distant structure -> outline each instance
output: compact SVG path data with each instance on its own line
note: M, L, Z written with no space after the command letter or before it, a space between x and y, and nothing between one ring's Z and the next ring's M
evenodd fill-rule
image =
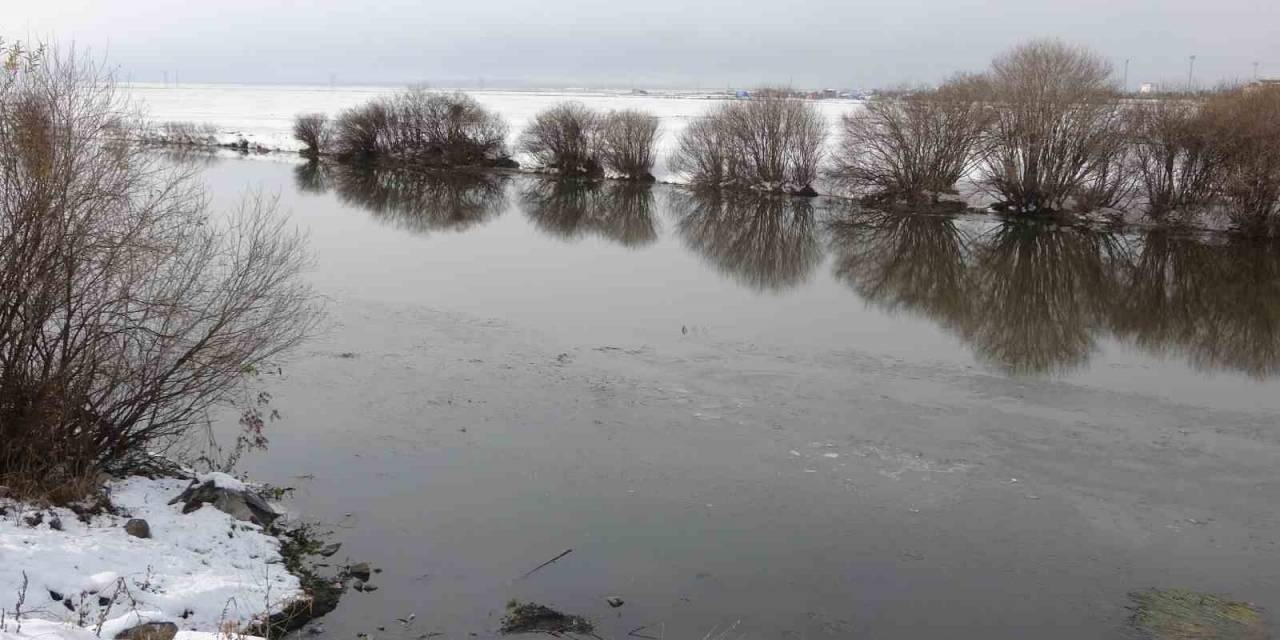
M1280 89L1280 78L1266 78L1254 80L1245 86L1246 90L1252 91L1264 89Z
M1139 89L1139 94L1147 94L1158 93L1160 90L1160 85L1157 83L1146 82L1148 83L1142 83Z

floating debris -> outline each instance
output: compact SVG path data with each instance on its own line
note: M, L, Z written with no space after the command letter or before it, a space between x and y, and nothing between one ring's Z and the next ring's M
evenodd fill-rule
M507 604L508 614L503 618L501 630L503 634L544 633L555 635L570 633L587 635L593 633L594 626L583 617L561 613L545 606L533 603L521 603L513 600Z
M1152 589L1147 591L1128 594L1135 606L1130 622L1134 628L1154 640L1265 640L1271 637L1259 609L1248 603L1231 601L1216 595L1193 592L1185 589Z

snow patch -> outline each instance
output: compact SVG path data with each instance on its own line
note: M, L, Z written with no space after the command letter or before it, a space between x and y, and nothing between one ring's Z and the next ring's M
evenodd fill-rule
M49 518L32 528L24 520L37 509L11 501L0 501L8 513L0 518L0 606L9 621L0 632L0 640L51 636L76 640L101 625L103 639L142 621L171 621L186 631L215 632L226 622L240 628L304 595L297 578L284 569L277 539L264 534L259 526L239 521L209 505L184 516L181 504L167 504L187 487L187 480L132 477L107 484L112 503L122 511L121 516L99 515L84 524L68 509L51 509L61 522L61 531L49 527ZM130 518L146 519L153 537L145 540L128 535L122 526ZM28 583L21 637L12 619L24 574ZM242 482L222 473L198 477L229 489L244 489ZM202 636L185 636L185 640L214 640L213 632Z

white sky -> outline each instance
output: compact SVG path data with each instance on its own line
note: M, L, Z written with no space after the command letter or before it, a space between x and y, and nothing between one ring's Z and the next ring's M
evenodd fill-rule
M954 71L982 69L993 54L1023 39L1054 36L1091 47L1112 59L1119 76L1128 57L1130 86L1146 81L1185 82L1189 55L1197 55L1195 80L1200 84L1251 77L1257 60L1263 76L1280 76L1280 1L1274 0L756 0L473 0L458 2L391 0L200 0L13 0L0 9L0 35L90 45L136 81L160 81L166 71L186 82L309 83L394 84L476 85L482 77L487 86L717 87L791 83L800 87L867 87L937 81Z

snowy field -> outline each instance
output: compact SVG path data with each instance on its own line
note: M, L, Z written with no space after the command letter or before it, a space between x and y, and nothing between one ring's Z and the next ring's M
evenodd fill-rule
M321 112L334 116L342 110L402 90L398 88L295 86L201 85L166 86L153 84L135 84L128 87L130 93L153 122L182 121L213 124L218 128L220 141L231 142L242 136L250 142L274 149L297 150L300 146L291 137L292 120L298 113ZM691 119L726 100L723 96L668 93L635 96L629 92L493 91L468 91L480 103L502 115L509 124L512 142L537 113L562 101L575 100L599 110L638 109L654 114L660 118L659 165L655 172L660 181L674 178L666 167L666 160L679 134ZM840 116L854 109L859 102L848 100L823 100L814 102L828 119L832 141Z
M297 578L284 569L277 539L263 534L257 525L239 521L209 505L184 515L181 504L167 504L187 487L187 480L133 478L109 483L109 497L123 515L97 515L84 522L68 509L37 509L9 500L0 500L0 609L5 613L0 639L52 637L74 640L84 637L112 638L121 631L144 622L174 621L183 633L177 640L199 640L220 629L237 630L265 613L278 611L289 601L303 595ZM151 538L131 537L123 526L129 518L142 518L148 522ZM12 617L19 608L23 613L21 624Z

